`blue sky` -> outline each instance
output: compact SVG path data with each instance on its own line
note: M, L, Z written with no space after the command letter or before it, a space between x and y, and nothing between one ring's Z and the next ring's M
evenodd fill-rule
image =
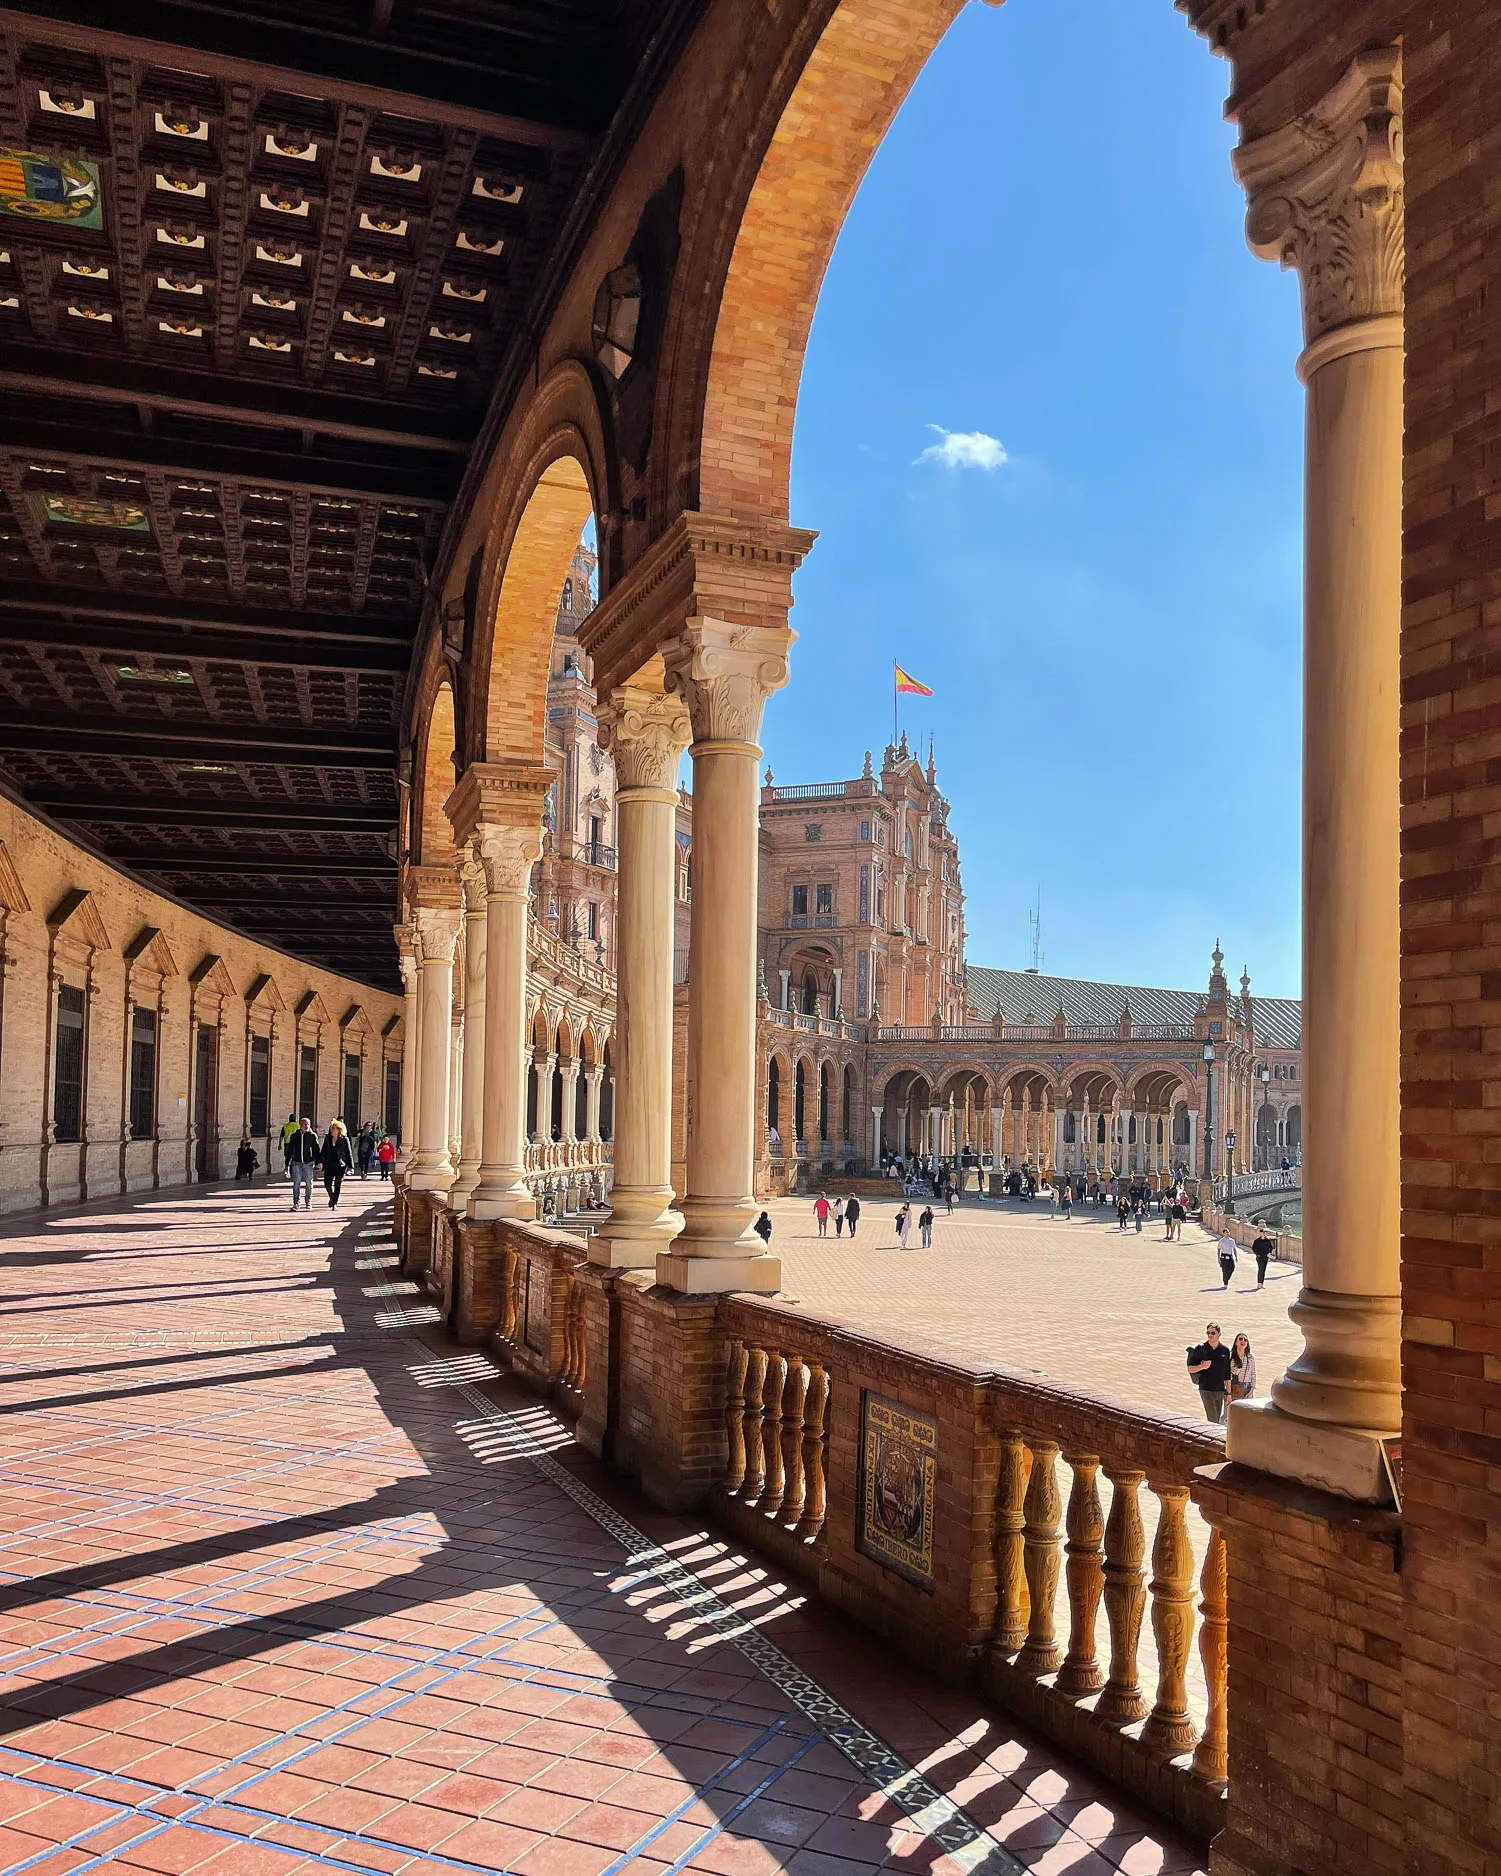
M914 737L932 731L964 863L971 962L1018 968L1030 961L1027 913L1040 886L1045 970L1191 988L1203 984L1214 939L1263 994L1298 995L1301 439L1297 283L1249 254L1222 106L1227 71L1164 0L1009 0L1001 10L968 6L929 63L872 164L834 255L814 324L795 432L792 520L822 533L795 586L793 681L769 706L762 739L779 783L842 778L890 736L892 657L936 690L934 700L905 699L902 721ZM943 431L996 443L944 444Z

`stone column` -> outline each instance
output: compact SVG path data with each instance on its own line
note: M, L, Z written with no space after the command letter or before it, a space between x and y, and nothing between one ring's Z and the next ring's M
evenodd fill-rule
M541 852L541 811L552 772L536 765L473 764L467 769L445 807L458 842L469 845L484 874L485 904L484 1084L479 1182L468 1198L469 1215L477 1220L535 1217L535 1206L526 1183L523 1163L525 1107L527 912L531 867Z
M925 1142L923 1151L936 1159L941 1149L940 1144L941 1136L942 1108L932 1104L927 1110L927 1124L924 1138Z
M1254 250L1300 272L1306 345L1297 368L1306 388L1305 501L1303 969L1306 1151L1303 1286L1292 1312L1305 1346L1264 1402L1234 1404L1227 1433L1231 1458L1359 1499L1378 1499L1385 1491L1378 1439L1400 1430L1398 773L1404 260L1400 53L1386 48L1362 53L1313 113L1238 150L1235 169L1249 196L1248 237Z
M409 1184L416 1190L447 1191L456 1173L449 1152L449 1124L448 1107L452 1027L453 965L461 918L457 909L427 907L416 910L413 918L421 950L418 1009L422 1069L419 1091L417 1151L409 1167Z
M832 970L833 984L833 989L830 1013L831 1017L842 1020L842 967L837 967Z
M756 964L760 723L766 697L786 683L792 632L785 626L729 625L713 617L693 617L664 652L668 688L686 703L692 726L695 885L691 909L688 1044L687 1190L683 1204L684 1230L671 1252L658 1255L658 1282L691 1295L736 1289L773 1294L780 1286L780 1265L750 1228L757 1211L753 1195L756 1052Z
M460 1103L461 1127L461 1155L457 1177L448 1195L451 1209L466 1211L469 1197L478 1186L481 1157L485 1051L484 1038L486 949L485 879L482 867L470 856L461 869L464 904L464 1040Z
M576 1122L577 1083L581 1065L576 1057L559 1059L558 1072L562 1085L561 1118L561 1138L563 1142L577 1143Z
M990 1109L990 1148L993 1171L1001 1171L1004 1154L1004 1110L1002 1106L992 1105Z
M1054 1109L1053 1119L1054 1131L1053 1165L1055 1177L1062 1171L1065 1151L1065 1138L1066 1104L1061 1104Z
M420 1039L418 1012L419 960L414 927L408 924L395 928L404 993L402 1069L400 1123L401 1135L396 1165L401 1172L406 1171L415 1152ZM296 1107L298 1098L295 1031L292 1058L292 1106Z
M461 1129L464 1044L464 1029L462 1003L456 1003L451 1012L449 1092L448 1101L448 1128L449 1156L458 1172L462 1151ZM456 950L455 966L461 965L462 944Z
M780 1007L784 1012L790 1010L790 970L782 967L778 973L780 979L781 995Z
M882 1130L883 1106L873 1104L872 1111L873 1122L872 1129L871 1164L873 1169L879 1168L882 1142L881 1138Z
M674 1208L671 1176L675 823L678 763L691 735L688 713L682 699L630 686L614 690L602 722L615 758L618 784L617 1016L613 1057L616 1080L614 1170L610 1218L589 1241L590 1261L613 1267L653 1267L657 1253L668 1248L682 1228L682 1217ZM782 972L784 1000L788 973Z
M590 1143L600 1144L600 1103L603 1073L603 1065L599 1061L585 1065L586 1093L586 1137Z

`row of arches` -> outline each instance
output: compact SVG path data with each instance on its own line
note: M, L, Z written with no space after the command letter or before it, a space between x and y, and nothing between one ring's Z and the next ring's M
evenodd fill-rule
M545 1011L539 1008L532 1021L532 1052L526 1071L526 1138L532 1143L612 1142L614 1135L614 1084L610 1042L597 1048L592 1030L587 1026L576 1040L566 1018L550 1024Z
M822 1147L840 1146L846 1154L854 1152L857 1117L857 1087L854 1067L801 1055L791 1062L773 1053L767 1071L766 1130L772 1157L780 1157L783 1152L816 1142Z

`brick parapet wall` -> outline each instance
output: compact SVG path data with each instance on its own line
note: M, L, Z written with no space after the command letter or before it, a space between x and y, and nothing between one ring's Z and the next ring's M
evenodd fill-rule
M1335 1871L1401 1872L1404 1868L1402 1670L1404 1635L1399 1517L1224 1462L1201 1472L1194 1495L1200 1509L1225 1534L1229 1567L1230 1753L1229 1822L1213 1851L1212 1876L1325 1876Z
M1408 1871L1443 1876L1501 1869L1501 1741L1495 1698L1501 1678L1501 1159L1497 1147L1496 1047L1501 1034L1501 872L1495 835L1501 790L1495 675L1501 659L1501 295L1496 278L1501 229L1501 6L1494 0L1445 0L1442 6L1410 6L1404 50L1408 281L1404 516L1402 961L1404 1421L1403 1710Z

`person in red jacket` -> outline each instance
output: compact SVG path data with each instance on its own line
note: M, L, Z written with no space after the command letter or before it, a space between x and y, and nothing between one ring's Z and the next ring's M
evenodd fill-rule
M377 1157L380 1169L381 1180L389 1180L396 1155L396 1148L388 1135L383 1137L377 1151Z

